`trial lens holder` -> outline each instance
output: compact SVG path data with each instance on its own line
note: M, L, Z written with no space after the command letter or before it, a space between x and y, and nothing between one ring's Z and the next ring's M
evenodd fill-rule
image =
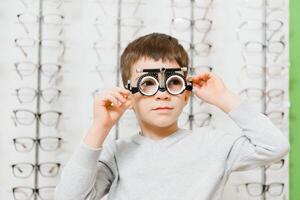
M166 89L166 75L167 73L171 74L180 71L187 72L188 70L188 68L187 67L175 68L171 68L159 67L161 68L152 69L154 68L149 69L145 69L137 68L136 71L138 73L146 73L144 72L148 73L144 75L148 75L155 74L157 75L159 73L161 74L161 78L159 81L159 86L158 90L163 91L167 90ZM129 90L132 94L136 93L140 91L140 88L138 84L137 87L132 87L131 84L131 80L128 80L127 85L125 88ZM187 83L184 79L185 83L185 88L184 90L192 91L193 87L192 82L192 77L188 77ZM179 75L181 75L180 73Z

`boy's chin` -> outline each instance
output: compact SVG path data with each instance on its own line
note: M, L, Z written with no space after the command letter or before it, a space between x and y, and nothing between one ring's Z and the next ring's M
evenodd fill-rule
M151 124L153 126L161 128L166 128L171 126L173 125L175 125L173 124L177 122L173 120L167 120L158 119L151 121L150 125Z

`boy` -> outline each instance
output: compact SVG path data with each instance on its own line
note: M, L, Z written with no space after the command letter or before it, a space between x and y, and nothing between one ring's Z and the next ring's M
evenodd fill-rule
M108 193L108 200L196 200L221 199L223 188L231 171L244 170L264 165L279 160L289 152L289 142L267 117L250 109L237 95L227 89L219 77L211 73L205 73L194 76L192 80L187 78L188 55L175 38L164 34L154 33L139 38L129 44L121 56L121 67L123 83L126 89L118 87L107 91L95 98L93 124L81 145L64 169L61 180L56 189L55 194L55 200L81 200L86 199L99 200ZM229 134L222 131L206 127L200 128L197 132L179 128L177 124L178 118L188 101L192 88L196 97L218 107L228 114L242 130L240 134ZM109 141L102 146L105 139L113 126L128 108L134 109L141 130L128 140L121 139Z

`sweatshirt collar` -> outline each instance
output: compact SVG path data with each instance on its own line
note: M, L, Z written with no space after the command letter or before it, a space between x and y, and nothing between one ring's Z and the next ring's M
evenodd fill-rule
M175 132L170 135L165 137L160 140L154 140L145 136L140 134L140 132L136 133L133 137L133 139L136 143L141 145L144 144L149 144L159 146L167 146L179 140L185 136L187 135L185 134L189 131L184 129L178 128Z

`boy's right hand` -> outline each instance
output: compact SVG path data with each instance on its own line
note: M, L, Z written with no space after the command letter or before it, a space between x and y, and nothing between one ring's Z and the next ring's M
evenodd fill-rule
M93 125L104 128L105 129L111 129L113 126L119 119L126 110L130 107L132 102L131 97L131 92L127 90L124 88L118 87L114 87L116 88L109 89L97 94L96 95L94 100L93 113Z
M96 94L94 101L93 112L93 124L86 136L84 142L89 146L93 148L98 148L102 146L104 141L109 133L110 130L119 119L126 110L126 109L130 107L132 103L131 92L123 88L117 87L116 88L110 89L100 93Z

